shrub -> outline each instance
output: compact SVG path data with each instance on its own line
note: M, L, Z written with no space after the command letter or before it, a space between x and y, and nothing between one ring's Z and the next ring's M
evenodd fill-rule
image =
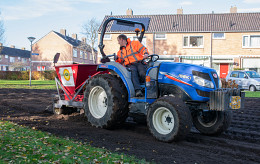
M28 80L29 78L29 71L21 71L21 79L19 80Z
M235 80L233 80L233 81L229 79L227 82L225 78L223 78L221 79L222 87L223 88L238 88L239 87L238 84L235 83Z
M0 71L0 79L7 80L28 80L29 78L29 71ZM56 71L52 70L50 71L41 71L43 72L37 71L33 71L31 76L32 80L54 80L57 76Z

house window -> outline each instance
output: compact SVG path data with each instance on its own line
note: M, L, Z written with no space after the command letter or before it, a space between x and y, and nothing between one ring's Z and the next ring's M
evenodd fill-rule
M93 60L93 55L94 54L90 53L90 60Z
M14 63L15 61L15 57L10 57L10 63Z
M19 56L18 58L19 62L21 58Z
M46 67L47 66L37 66L37 71L45 71Z
M213 39L225 39L225 33L213 33Z
M80 51L80 58L83 58L84 56L84 52L82 51Z
M104 40L111 40L112 39L112 35L110 34L105 34L104 36Z
M243 40L242 47L245 48L260 48L260 35L245 35L243 36Z
M5 58L8 58L8 55L5 55Z
M134 36L128 36L128 39L129 37L131 41L136 40L138 40L138 37ZM146 37L143 37L141 44L142 43L146 48Z
M73 49L73 57L77 57L77 49Z
M192 48L197 48L195 47L199 48L203 48L203 36L184 36L183 41L183 47Z
M26 58L22 58L22 62L25 63L27 62L27 59Z
M86 51L84 54L85 57L83 58L88 59L88 55Z
M166 34L155 34L155 39L158 40L165 40L166 38Z

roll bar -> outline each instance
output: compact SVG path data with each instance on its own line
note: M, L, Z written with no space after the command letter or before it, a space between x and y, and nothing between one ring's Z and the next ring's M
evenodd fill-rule
M107 26L110 21L115 20L118 22L116 23L121 25L134 27L136 23L137 24L140 24L142 27L141 33L139 37L138 38L138 39L141 43L145 32L145 28L144 24L140 22L134 21L123 19L111 17L112 18L109 18L104 22L101 33L100 37L100 41L98 46L102 55L102 58L106 57L106 53L105 55L103 48L104 50L105 45L103 44L103 40L104 36Z

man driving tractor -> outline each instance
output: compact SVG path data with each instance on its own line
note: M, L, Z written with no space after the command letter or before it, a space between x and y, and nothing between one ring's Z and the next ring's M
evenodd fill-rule
M137 40L135 41L131 41L126 35L122 34L120 34L117 38L120 49L117 54L117 58L116 62L117 62L130 69L131 71L131 79L133 83L136 95L136 97L142 97L143 95L142 91L141 90L140 81L144 81L146 74L146 69L145 65L141 62L142 60L147 58L149 54L147 48L143 45Z

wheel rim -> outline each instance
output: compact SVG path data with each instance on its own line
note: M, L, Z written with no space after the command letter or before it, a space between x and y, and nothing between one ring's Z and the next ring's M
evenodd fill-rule
M107 95L105 91L102 87L98 86L95 86L91 91L89 95L89 97L88 101L90 113L91 113L93 117L98 118L102 118L105 114L107 110Z
M174 126L174 119L173 115L170 110L164 107L157 108L153 115L153 124L155 129L161 134L168 134L173 130Z
M211 127L216 124L216 123L218 119L218 112L214 111L204 112L203 111L198 114L198 119L199 123L205 127Z
M249 90L251 91L254 91L254 87L252 86L251 85Z

